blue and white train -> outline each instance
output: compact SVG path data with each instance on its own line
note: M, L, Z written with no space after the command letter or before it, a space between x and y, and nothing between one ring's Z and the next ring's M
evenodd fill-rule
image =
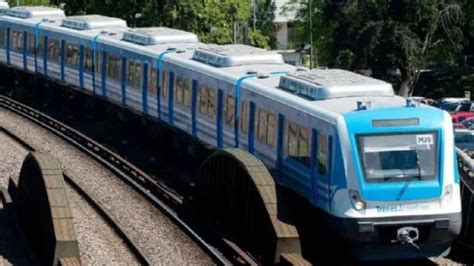
M277 183L296 192L329 217L339 237L352 244L359 256L365 259L407 258L439 255L448 248L460 231L461 221L460 183L454 149L451 119L446 112L408 101L394 94L391 84L342 70L326 69L307 70L285 64L280 54L243 45L212 45L200 43L195 34L168 28L128 28L124 20L96 15L65 17L63 10L41 7L14 7L0 18L0 63L58 80L139 113L156 118L218 148L236 147L247 151L262 160L272 172Z

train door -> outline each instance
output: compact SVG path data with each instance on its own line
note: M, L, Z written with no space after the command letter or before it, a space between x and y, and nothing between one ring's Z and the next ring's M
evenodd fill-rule
M331 195L331 180L330 176L331 170L332 138L333 137L321 131L314 129L312 130L311 145L311 170L313 198L315 204L325 209L329 208L329 206Z

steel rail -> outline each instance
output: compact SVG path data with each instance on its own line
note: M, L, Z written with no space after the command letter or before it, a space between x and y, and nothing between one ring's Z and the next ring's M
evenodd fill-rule
M69 173L63 171L63 177L67 184L71 186L71 188L85 200L86 200L88 204L94 208L94 209L119 236L121 238L124 240L125 244L131 252L137 259L142 265L151 265L145 254L138 247L138 246L126 232L126 230L120 226L117 220L106 210L107 208L97 201L76 182L71 178ZM0 131L6 135L11 139L28 151L31 152L37 151L38 149L15 134L8 130L0 126Z
M160 198L161 197L173 204L179 206L183 203L181 198L164 185L158 182L119 155L95 141L49 116L38 111L30 107L15 101L5 96L0 95L0 106L14 113L19 115L53 133L70 144L87 154L124 181L131 186L165 214L187 234L215 262L222 265L231 265L231 263L219 250L209 244L190 227L187 223L183 221L173 209Z

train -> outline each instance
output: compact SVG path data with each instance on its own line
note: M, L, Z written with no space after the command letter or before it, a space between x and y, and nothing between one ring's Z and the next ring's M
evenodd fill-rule
M275 52L240 44L217 45L201 43L194 33L164 27L130 28L124 20L98 15L68 16L60 9L45 7L13 7L0 17L0 63L52 79L148 117L153 117L217 149L235 148L244 150L262 161L271 172L276 183L300 196L328 219L335 236L350 245L358 258L368 260L429 257L445 254L460 231L462 222L461 213L460 184L451 118L446 112L397 96L390 83L344 70L323 68L309 69L286 64L281 55Z

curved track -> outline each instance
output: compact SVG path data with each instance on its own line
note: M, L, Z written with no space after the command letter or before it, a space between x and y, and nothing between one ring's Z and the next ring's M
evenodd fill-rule
M116 220L102 204L95 200L93 196L86 191L65 172L63 172L64 179L68 185L90 205L95 209L115 232L122 238L125 243L127 247L136 258L142 264L150 265L151 264L146 257L141 249L134 242L127 234L126 231ZM18 136L6 129L0 126L0 132L4 133L10 138L29 152L33 152L38 150Z
M164 185L156 181L115 153L71 128L42 113L8 98L4 96L0 96L0 106L29 120L53 133L62 139L76 147L98 162L128 184L164 213L177 225L217 264L232 264L227 257L241 261L247 264L257 264L251 258L243 256L234 250L232 254L223 255L219 250L209 244L184 221L178 215L171 206L178 207L182 204L182 200L180 196L174 193ZM148 264L146 258L128 237L129 246L134 249L137 256L144 264ZM123 230L118 229L124 233L119 233L126 239L126 235ZM30 150L34 148L30 145L23 141ZM111 222L114 222L112 217Z

